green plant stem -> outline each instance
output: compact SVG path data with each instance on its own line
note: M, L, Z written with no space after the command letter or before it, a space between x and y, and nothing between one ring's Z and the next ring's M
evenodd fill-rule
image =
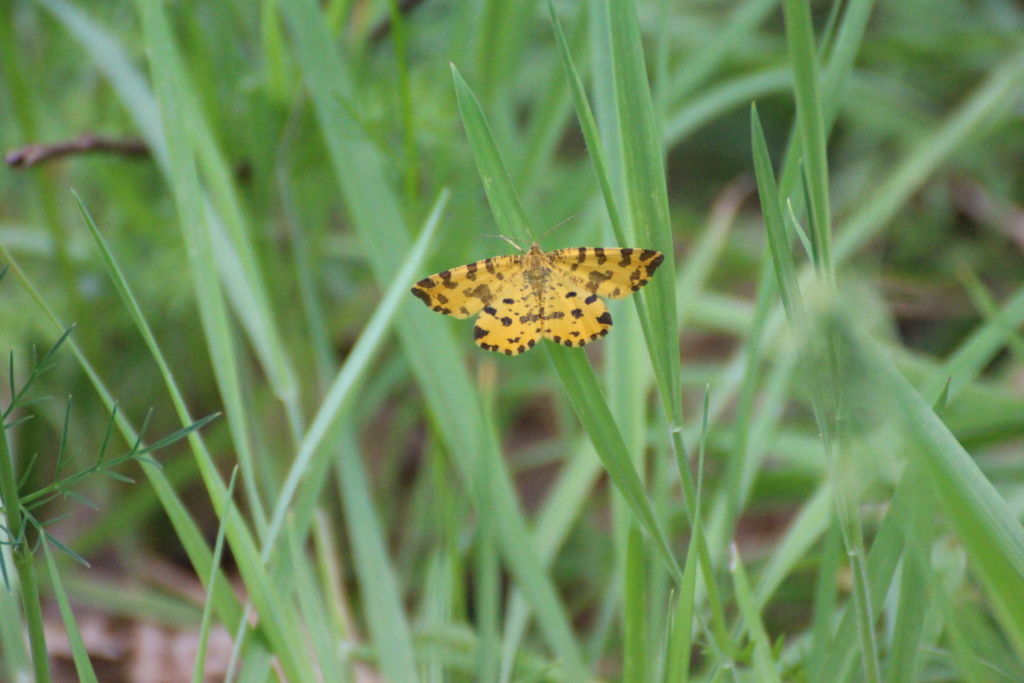
M405 21L398 0L389 0L390 14L399 92L403 151L402 169L403 191L408 204L408 218L415 217L418 211L420 181L418 171L418 158L416 145L414 107L409 78L407 43Z
M6 426L0 435L0 489L6 518L8 539L13 545L12 550L21 591L22 601L32 655L34 675L36 683L43 683L50 680L43 620L31 548L23 537L24 529L24 521L21 514L17 480L13 465L12 455L6 436Z
M4 3L0 23L0 69L7 86L10 99L9 105L17 122L22 143L33 143L38 141L38 132L36 104L37 100L21 66L14 32L16 3ZM68 241L62 230L53 183L49 182L48 172L45 168L27 169L36 188L37 195L43 215L43 224L48 229L52 242L53 253L56 261L56 271L69 295L79 302L77 295L79 289L75 284L75 272L67 248Z

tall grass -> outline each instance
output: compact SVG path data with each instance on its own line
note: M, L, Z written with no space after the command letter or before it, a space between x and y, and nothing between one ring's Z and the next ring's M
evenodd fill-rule
M86 610L196 633L199 647L182 662L181 679L361 681L371 671L388 680L1015 680L1024 677L1024 552L1019 328L1024 319L1018 215L1023 12L1010 3L835 3L753 0L726 5L612 0L571 3L226 2L184 3L23 0L0 8L0 137L6 149L70 139L84 132L143 141L149 156L77 155L2 174L0 348L11 351L0 484L6 516L0 599L0 662L5 680L52 680L60 658L47 625L66 632L78 678L96 681L95 647L81 621ZM612 334L583 351L547 344L514 359L485 353L472 345L472 324L435 315L406 292L421 276L502 252L492 233L531 240L574 213L543 247L615 245L659 249L667 260L643 292L612 307ZM174 559L186 564L206 599L167 598L154 570ZM228 664L206 654L214 629L230 636Z

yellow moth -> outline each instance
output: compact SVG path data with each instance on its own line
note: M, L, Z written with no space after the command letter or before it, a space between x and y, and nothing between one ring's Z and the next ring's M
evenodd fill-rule
M601 297L617 299L626 297L646 284L664 259L660 252L646 249L582 247L543 252L536 242L525 252L509 238L501 237L521 251L519 255L498 256L444 271L420 280L410 291L434 311L462 319L481 313L474 328L474 340L483 349L514 356L527 351L542 337L569 347L580 347L607 334L612 324L611 316Z

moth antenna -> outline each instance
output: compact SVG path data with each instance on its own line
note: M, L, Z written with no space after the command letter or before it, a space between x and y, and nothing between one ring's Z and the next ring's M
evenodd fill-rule
M582 212L578 212L572 215L553 226L544 233L538 241L539 242L543 241L547 236L557 228L574 219L581 215Z
M512 238L507 236L501 235L489 235L485 234L483 235L477 235L480 237L487 237L499 239L506 241L522 253L525 253L525 250L520 247L516 242L521 241L525 243L530 243L526 240L521 240L518 238Z

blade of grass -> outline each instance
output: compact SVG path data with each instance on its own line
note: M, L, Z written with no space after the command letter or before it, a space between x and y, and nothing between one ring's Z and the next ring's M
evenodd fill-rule
M903 475L921 483L911 489L910 513L907 518L904 533L905 548L903 554L896 612L892 635L892 642L886 670L886 680L894 683L919 681L921 653L926 645L922 640L926 616L928 611L930 583L934 581L930 557L934 534L934 500L927 472L923 471L920 462L911 462Z
M690 97L716 70L723 61L728 57L742 51L756 28L778 4L778 0L753 0L735 6L730 16L721 23L722 29L706 36L703 43L696 45L679 67L675 71L664 95L666 101L676 102Z
M207 583L208 598L205 602L200 625L198 643L193 670L192 683L203 683L207 648L213 613L213 597L220 566L224 543L226 526L223 521L227 518L226 509L220 512L220 522L214 548L211 569ZM225 505L230 506L232 503L238 471L237 465L233 470L229 483L225 500Z
M18 601L19 593L2 589L0 593L0 647L5 654L1 664L8 680L30 680L32 663L22 628L22 615ZM0 551L4 556L2 560L5 566L11 566L13 562L9 544L3 544Z
M98 680L90 660L88 651L83 640L58 571L48 542L43 541L43 547L52 588L59 607L79 681L86 683L97 683Z
M854 603L858 618L859 633L868 680L877 681L881 674L874 632L874 622L862 533L852 493L848 490L849 477L843 476L846 449L841 433L838 441L833 426L841 412L838 401L829 392L837 392L838 352L826 333L809 327L796 276L796 270L778 199L778 194L767 146L755 106L751 106L751 132L756 175L773 264L787 317L796 337L804 375L808 381L815 416L833 483L837 512L842 524L844 544L851 559L854 584ZM819 271L827 291L831 290L831 266L822 264L824 271Z
M553 29L560 51L565 76L568 81L578 119L602 194L614 234L620 245L626 246L634 243L623 224L615 197L608 163L598 129L581 80L575 66L566 38L556 15L552 1L548 0L548 7ZM651 330L650 319L644 298L633 296L633 300L638 312L638 316L651 356L655 353L654 338Z
M697 545L702 528L699 514L694 523L683 571L683 577L679 584L675 608L670 623L662 682L667 683L687 683L691 666L691 653L693 642L693 622L695 618L696 578L699 571Z
M3 505L3 525L0 530L4 537L5 544L10 544L23 612L18 621L22 623L29 646L34 678L45 683L51 681L42 608L32 549L25 536L29 522L20 502L18 482L16 478L15 465L7 431L9 427L0 417L0 499ZM4 589L11 589L6 562L3 567ZM11 391L14 392L13 370L13 354L11 360ZM18 276L19 270L14 262L9 264Z
M790 249L789 237L785 227L782 211L778 201L779 194L766 142L757 111L756 104L751 104L751 130L755 171L771 256L777 283L784 308L794 330L799 334L806 334L806 317L797 282L796 269Z
M797 128L803 153L802 160L809 182L811 224L818 255L817 267L821 271L825 286L835 287L831 243L831 218L825 129L819 87L818 61L808 0L784 0L783 5L788 49L794 76L794 92L797 108Z
M646 567L642 537L639 527L634 522L628 530L628 546L626 550L624 604L623 608L624 616L623 670L622 677L624 681L648 681L647 662L650 650L647 634L647 621L648 617Z
M685 105L668 113L662 136L662 142L667 150L678 145L703 126L722 117L725 113L742 106L748 106L750 102L773 95L791 92L792 72L787 68L778 68L750 74L740 74L709 85L705 90L695 94Z
M907 452L930 474L945 513L956 527L977 575L988 596L993 610L1019 657L1024 657L1024 615L1019 608L1019 596L1024 594L1024 531L1002 497L925 401L894 368L875 345L843 321L834 318L832 323L851 363L843 378L849 383L851 393L862 405L865 394L857 392L870 391L871 401L881 400L888 412L904 428L912 446Z
M629 214L637 242L641 247L659 250L666 258L662 266L672 277L653 278L642 293L648 308L653 338L651 358L670 430L675 433L682 428L682 395L679 381L678 324L674 285L675 264L674 247L669 216L663 156L647 75L635 6L631 0L609 0L607 6L615 95ZM692 482L688 494L692 496Z
M549 10L556 39L560 48L563 66L584 135L615 235L622 245L628 243L627 231L618 213L609 165L606 161L595 119L554 9L549 1ZM705 572L713 613L719 616L723 614L712 572L710 557L705 541L700 536L698 549L704 561L698 566ZM651 359L657 357L659 349L664 351L664 343L660 344L656 341L644 298L634 297ZM609 60L602 60L598 51L598 84L596 88L600 94L601 84L615 82L618 77ZM683 474L683 488L687 501L687 510L691 520L695 514L693 486L688 471ZM673 446L679 456L686 454L679 430L672 429ZM722 647L727 647L727 636L723 628L724 620L715 619L716 633ZM636 88L643 89L648 100L648 113L652 117L653 105L649 102L650 96L645 81L637 86L630 75L622 77ZM611 136L617 140L623 140L624 128L616 127L611 129ZM683 282L692 283L699 277L696 273L707 269L698 268ZM620 36L620 44L631 43L635 36ZM610 15L602 13L595 24L600 26L602 18L610 24ZM706 253L699 249L692 254L694 261ZM678 353L674 353L676 364L673 377L678 377ZM678 338L678 310L674 319L677 324L673 339ZM615 111L609 112L609 118L620 120ZM667 389L664 383L659 385L664 397ZM640 112L636 115L643 119L646 113ZM677 570L674 577L680 577ZM667 391L677 391L674 387Z
M293 435L297 435L300 420L295 377L272 315L264 278L260 273L251 239L252 230L246 224L233 181L233 175L208 124L195 103L188 88L180 104L195 136L197 158L210 182L211 196L216 212L204 203L203 208L209 218L210 238L216 243L219 271L229 301L260 360L271 386L284 405ZM171 164L156 100L116 38L75 7L61 0L37 0L65 25L106 75L139 129L165 177L171 179ZM261 496L257 490L254 457L247 433L247 412L238 389L238 380L228 369L234 367L231 362L214 363L214 367L223 371L218 377L228 414L234 417L229 421L242 468L243 483L255 509L255 521L259 528L265 523ZM218 346L222 359L231 359L231 350Z
M485 517L494 511L486 509L481 511L481 517L474 541L473 569L474 577L474 619L477 635L474 676L476 680L494 681L500 670L499 648L500 634L499 628L502 597L499 557L489 529L496 527L495 520ZM495 402L497 371L493 364L486 364L481 367L479 379L483 401L482 411L485 421L484 427L496 442L499 438L495 418ZM486 496L486 486L493 476L488 470L492 465L491 461L480 458L477 476L472 485L477 486L479 496Z
M219 386L229 396L238 392L232 336L221 292L212 274L217 272L214 257L215 253L202 200L204 194L199 182L186 112L177 102L189 97L176 55L170 29L162 7L140 0L138 5L166 135L176 143L169 146L172 188L180 222L185 235L200 315L210 348L212 363L215 369L220 368ZM283 603L281 594L272 583L260 560L255 543L240 515L229 513L227 535L251 598L262 616L260 622L287 676L300 680L311 680L314 675L310 661L301 655L305 638L298 627L292 606ZM207 454L196 446L200 442L194 436L190 440L193 444L196 461L213 504L219 508L223 506L226 493L224 485ZM172 394L179 412L187 412L179 395ZM151 353L158 358L159 352L151 346ZM232 414L228 423L241 417ZM247 440L247 433L239 436Z
M904 531L907 517L911 514L912 488L918 484L904 475L892 496L889 509L873 540L866 567L872 600L871 611L879 610L895 575L904 544ZM862 650L857 633L859 619L856 609L846 608L841 615L838 625L830 629L817 644L820 648L820 658L825 661L816 671L831 679L843 681L850 680L854 673L853 668ZM823 577L822 581L835 582L835 574ZM848 558L845 547L837 563ZM837 524L841 538L842 530L837 518Z
M696 594L700 540L703 530L701 512L701 503L703 491L703 477L708 427L710 387L706 385L702 414L700 449L698 455L698 478L696 492L696 514L693 521L690 540L682 579L679 584L676 606L668 621L668 634L662 679L666 683L670 682L687 683L691 664L691 651L693 640L693 623L696 616ZM682 468L688 465L682 458L677 458L677 467Z
M463 481L472 481L477 460L483 456L497 463L489 469L492 477L486 498L473 497L475 507L494 506L496 542L510 571L538 615L538 625L568 671L582 677L586 670L556 591L536 552L506 470L501 463L497 445L483 433L478 392L470 379L446 321L424 312L421 303L410 298L402 314L403 324L397 331L402 347L424 397L424 402L450 453ZM408 250L409 241L402 214L388 180L384 160L377 148L368 142L345 104L353 100L351 79L346 66L340 61L315 5L311 0L279 0L300 69L309 91L352 226L356 229L378 284L385 287L392 282L398 265L390 254Z
M173 486L165 477L162 469L158 466L144 461L139 462L170 520L198 576L203 577L209 575L211 564L211 552L207 546L204 537L177 495ZM72 353L109 411L114 414L118 429L127 443L136 443L140 437L123 411L115 411L116 404L110 392L74 340L69 338L68 344ZM57 331L65 329L38 291L27 278L17 262L0 242L0 256L9 263L14 274L22 283L44 315ZM222 578L214 591L216 605L221 621L227 624L237 624L241 621L242 611L226 580ZM265 645L261 634L257 631L256 643L261 646Z
M371 317L328 391L302 441L276 502L263 544L262 556L266 562L275 551L275 544L287 513L292 509L295 495L303 478L315 457L329 457L329 451L320 447L335 421L348 410L362 383L366 372L371 368L400 305L400 299L405 297L408 290L408 283L414 280L428 254L428 247L436 232L450 193L445 189L438 198L417 240L411 247L406 258L388 290ZM311 481L312 492L305 494L317 500L323 481Z
M344 509L346 526L352 547L352 557L362 591L363 605L371 637L377 653L377 661L385 680L415 682L418 678L410 628L404 613L403 600L398 579L393 572L385 541L386 536L370 494L372 489L360 458L362 450L355 439L351 425L347 424L340 429L337 445L340 455L336 462L336 479Z
M582 350L545 345L566 389L567 395L615 485L630 505L640 524L653 541L672 572L678 578L681 572L654 514L632 461L591 366ZM514 189L475 96L453 64L452 69L462 119L498 226L509 234L533 235L532 229Z
M560 470L559 475L536 518L534 536L538 552L546 568L550 567L568 535L572 526L578 519L593 488L602 473L601 462L589 440L585 437L568 450L571 454ZM511 593L506 611L502 649L502 662L499 679L503 683L511 682L517 655L528 626L529 608L518 588Z
M290 523L295 518L289 518L286 540L291 573L295 575L296 590L304 618L304 625L308 630L313 652L323 681L343 683L349 678L343 672L337 644L333 637L326 611L326 598L310 566L310 561L304 551L307 532ZM391 677L396 668L389 666L392 654L399 660L404 653L401 649L409 644L401 642L401 632L395 631L389 645L395 645L380 661L385 680L406 680L415 683L415 670L408 671L397 668L404 675L411 672L412 677L399 679Z
M782 679L772 657L772 648L762 620L762 615L755 603L747 576L737 547L733 544L732 549L733 556L730 561L730 571L733 577L735 594L738 606L753 645L753 664L752 669L755 680L781 683Z
M809 680L817 680L826 678L825 659L832 649L831 644L835 636L835 626L837 622L838 602L838 587L836 578L841 569L845 550L842 545L841 532L837 521L833 518L824 539L816 580L810 636L811 644L806 663Z
M836 230L835 257L838 262L847 259L889 224L892 218L940 165L948 160L964 142L990 124L995 116L1017 102L1024 79L1024 51L1016 51L990 72L989 76L932 132L922 138L888 176L878 183L876 191Z

